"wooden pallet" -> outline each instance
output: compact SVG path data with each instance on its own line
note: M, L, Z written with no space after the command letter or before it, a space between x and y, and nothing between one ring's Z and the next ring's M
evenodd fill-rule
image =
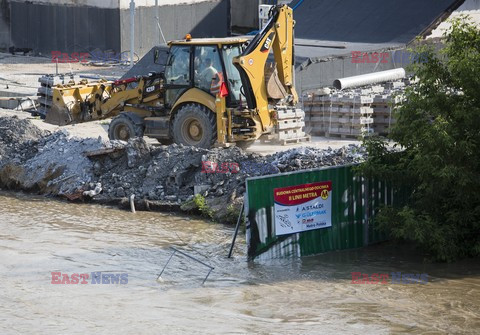
M341 117L333 115L330 117L314 116L307 120L306 121L307 124L313 124L311 123L320 124L348 124L352 125L367 124L374 124L374 118L368 117ZM387 121L388 124L388 118Z
M338 133L331 133L325 132L324 136L327 137L337 138L346 139L357 139L363 136L361 135Z
M307 114L346 114L344 115L352 114L357 115L368 114L372 114L375 112L372 108L365 106L356 106L354 109L353 106L312 106L307 109Z
M292 144L296 144L304 142L309 142L311 141L311 137L308 135L304 136L306 137L299 138L287 139L281 140L281 144L283 145Z
M309 142L311 141L311 137L310 135L306 135L302 137L296 138L288 138L279 140L277 135L271 134L269 135L265 135L260 138L260 142L263 144L278 144L283 145L300 143L305 142Z

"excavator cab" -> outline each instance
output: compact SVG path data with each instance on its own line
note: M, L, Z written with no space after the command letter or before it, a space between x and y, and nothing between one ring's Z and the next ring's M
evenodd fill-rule
M233 64L233 58L237 57L242 53L247 39L192 39L188 37L184 40L170 42L170 48L169 55L165 64L165 106L168 108L173 108L179 98L189 90L194 88L206 93L215 98L222 88L222 83L224 90L223 94L227 97L227 106L232 107L237 106L240 102L242 97L241 90L242 85L241 82L240 74ZM157 64L161 64L160 54L156 53L154 61Z

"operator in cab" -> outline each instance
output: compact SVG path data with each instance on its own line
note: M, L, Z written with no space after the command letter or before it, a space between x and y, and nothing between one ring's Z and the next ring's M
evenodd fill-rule
M213 63L211 58L206 58L204 63L205 67L203 71L201 72L200 77L203 83L202 87L210 87L212 81L216 76L218 72L213 66Z

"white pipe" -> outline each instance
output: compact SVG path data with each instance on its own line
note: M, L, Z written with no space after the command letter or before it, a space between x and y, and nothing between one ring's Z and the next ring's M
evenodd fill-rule
M131 41L130 52L131 56L130 65L132 68L134 65L134 57L135 39L135 35L134 37L135 29L135 1L131 0L130 5L130 11L131 31Z
M134 200L135 198L135 194L132 194L129 199L130 201L130 208L132 213L136 213Z
M333 86L338 89L344 89L348 88L364 86L383 82L399 80L405 78L406 74L405 69L401 68L379 72L356 76L338 79L334 80Z

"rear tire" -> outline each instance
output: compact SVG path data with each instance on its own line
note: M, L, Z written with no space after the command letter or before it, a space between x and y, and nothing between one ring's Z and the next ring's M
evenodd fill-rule
M190 103L181 107L174 118L172 125L172 130L173 138L175 143L209 149L213 146L217 138L216 119L215 114L202 105L194 103Z
M127 116L124 114L120 114L114 118L111 122L109 126L108 134L110 140L120 140L127 141L131 138L138 137L143 137L144 130L142 125L137 124Z

